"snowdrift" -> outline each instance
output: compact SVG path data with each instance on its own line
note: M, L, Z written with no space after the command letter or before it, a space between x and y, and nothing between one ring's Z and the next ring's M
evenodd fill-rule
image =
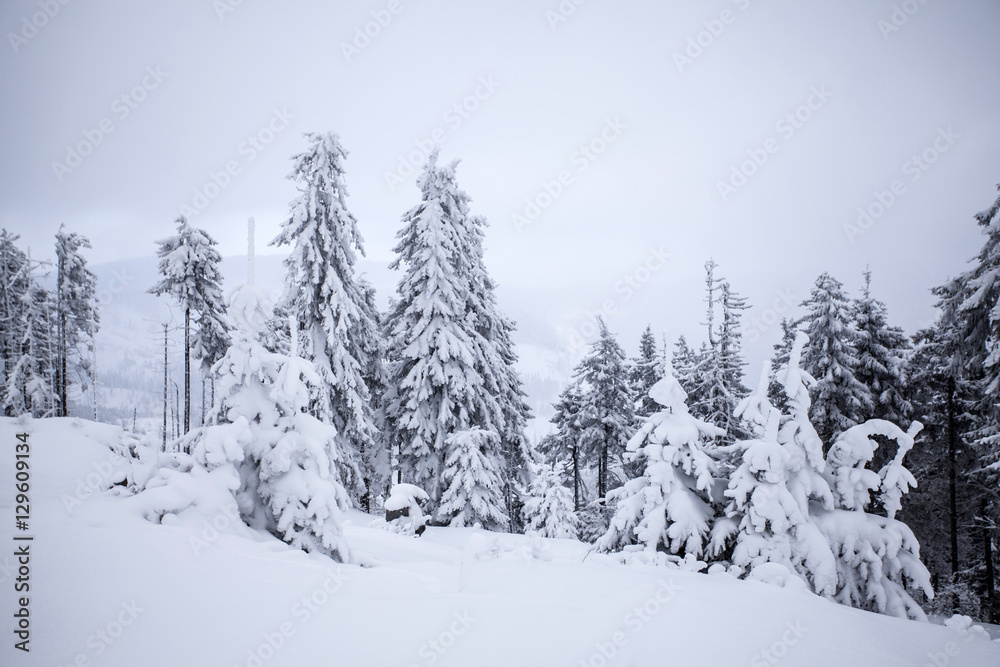
M248 667L342 665L366 667L534 665L545 666L777 665L984 666L1000 665L1000 646L964 629L912 622L843 607L806 592L664 567L624 566L578 542L491 533L474 529L430 528L419 540L372 527L373 517L351 511L344 525L353 563L344 564L293 549L273 537L240 525L223 507L156 525L143 517L143 508L127 495L127 473L111 453L137 443L117 428L71 418L24 422L3 418L0 422L0 526L0 606L5 622L0 665ZM12 554L15 433L27 431L31 450L31 653L15 650L11 632L17 571Z

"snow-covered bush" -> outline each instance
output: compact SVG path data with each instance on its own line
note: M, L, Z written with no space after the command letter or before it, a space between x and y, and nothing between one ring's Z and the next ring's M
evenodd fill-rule
M785 367L777 377L784 390L788 414L782 416L767 399L769 377L766 368L756 389L737 410L756 436L736 445L743 450L742 463L732 476L726 495L732 499L727 511L728 520L740 522L732 559L737 574L775 582L776 565L799 576L816 593L847 605L906 618L927 620L923 612L907 591L908 585L922 589L929 597L933 597L927 570L920 561L917 541L908 527L894 518L902 495L917 482L901 463L921 427L916 421L907 432L886 421L874 420L849 428L838 436L824 460L821 441L809 419L810 400L808 388L815 381L798 366L808 336L799 332ZM898 443L896 457L877 473L866 468L879 444L876 437ZM866 513L872 494L876 495L889 516ZM713 540L713 547L720 548L725 540Z
M219 507L235 499L238 514L248 526L269 531L292 546L346 562L349 554L341 525L341 514L350 504L337 472L336 429L307 413L310 397L309 383L318 379L310 364L297 356L294 335L290 356L269 352L259 341L269 308L264 293L253 285L243 285L234 295L229 310L237 326L232 345L213 369L217 377L217 401L210 416L210 425L191 432L182 444L192 455L176 455L178 465L165 467L145 485L140 503L153 501L150 512L162 520L163 513L175 513L195 504L209 503Z
M437 519L454 527L472 526L478 523L484 528L492 530L506 525L507 519L501 481L496 466L496 458L489 454L499 445L499 437L495 432L473 428L452 433L445 442L448 453L443 474L445 488L437 514Z
M827 459L835 493L836 510L816 512L814 519L831 546L836 557L840 584L836 597L842 603L904 618L926 619L923 611L906 590L904 582L923 591L930 599L934 596L928 571L919 559L919 544L909 527L893 517L900 507L900 497L917 483L902 462L922 426L915 421L906 433L895 425L883 420L869 420L842 433L830 449ZM879 445L876 437L897 442L896 456L877 473L866 468ZM873 492L889 515L884 517L865 512Z
M626 450L628 459L644 458L644 474L609 493L608 498L616 508L608 530L594 545L599 552L617 550L640 542L649 551L663 550L673 554L703 556L714 513L712 493L717 464L704 449L705 444L725 434L723 430L699 420L688 412L685 393L669 369L667 374L650 389L649 395L662 409L649 417L644 425L630 440Z
M535 466L531 485L524 499L523 514L526 520L525 529L527 533L549 538L578 538L579 520L574 509L573 492L561 483L561 474L550 464L543 463Z

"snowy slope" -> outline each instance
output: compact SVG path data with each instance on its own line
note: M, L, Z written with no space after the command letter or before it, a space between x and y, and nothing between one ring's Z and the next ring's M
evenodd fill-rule
M608 557L587 554L587 546L570 540L541 540L462 529L432 528L418 540L367 527L372 518L354 511L347 530L355 558L369 566L343 565L294 551L269 536L233 530L228 516L206 517L202 524L157 525L141 519L134 503L107 492L88 494L87 485L117 478L107 463L110 445L121 438L117 428L73 419L36 421L24 426L7 418L0 421L0 536L3 555L12 552L15 433L26 428L31 446L32 622L31 654L14 651L10 631L14 603L11 556L0 557L0 614L5 620L0 665L69 665L173 667L346 665L364 667L424 665L567 665L774 665L1000 665L1000 645L940 626L910 622L845 608L807 594L727 577L615 564Z

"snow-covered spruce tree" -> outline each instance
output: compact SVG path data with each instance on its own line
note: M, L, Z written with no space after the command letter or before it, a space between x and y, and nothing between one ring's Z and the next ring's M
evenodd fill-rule
M374 511L380 495L383 499L388 497L392 471L390 458L391 448L388 429L386 425L385 398L387 391L387 353L385 340L381 334L383 323L383 315L377 307L375 288L361 275L358 280L364 292L368 308L374 315L379 334L377 340L377 353L370 356L368 366L364 373L364 379L371 396L373 417L376 428L376 441L373 447L366 447L361 453L361 470L365 485L369 491L361 500L361 508L369 512Z
M689 405L695 403L699 397L694 393L700 388L700 384L695 378L695 372L700 363L701 354L688 345L685 336L681 335L676 341L671 358L671 363L673 374L687 394Z
M638 355L631 360L629 371L632 394L637 397L635 412L636 420L642 420L658 411L659 406L649 395L649 390L660 380L664 377L663 359L657 347L656 339L652 331L651 326L647 326L640 339Z
M58 401L57 411L59 416L68 416L68 393L72 374L83 387L93 375L92 356L94 341L100 323L96 293L96 276L88 269L86 260L81 253L82 249L91 247L89 239L76 233L66 233L60 225L55 244L57 271L55 294L56 356L56 390Z
M22 400L24 396L19 387L19 381L13 378L14 369L20 356L20 350L23 337L23 309L28 291L28 281L29 265L27 255L15 244L20 237L3 228L0 232L0 366L2 386L9 399L4 399L4 415L15 416L23 412Z
M608 530L594 545L598 551L613 551L638 542L649 552L664 551L683 557L690 556L700 559L706 554L706 544L715 511L712 496L717 468L716 462L704 449L705 443L725 435L725 431L700 420L688 413L685 392L670 370L666 368L666 375L650 389L649 395L662 408L647 419L644 425L628 442L626 457L645 458L643 475L610 492L607 500L616 508Z
M478 428L471 428L451 433L446 440L448 454L442 476L445 488L436 514L439 521L444 522L453 527L469 527L478 524L488 530L501 530L506 527L508 519L505 509L502 485L499 475L498 460L490 454L496 451L500 439L496 433Z
M836 590L836 573L831 553L822 538L816 540L816 531L809 528L808 505L802 506L789 487L790 477L795 473L793 459L799 453L784 445L779 427L781 415L770 403L766 395L769 376L766 365L757 388L739 406L738 412L753 433L751 437L734 444L734 448L742 452L742 462L732 474L725 495L731 499L726 511L727 519L718 521L713 529L712 548L717 556L732 548L732 563L743 576L785 584L790 576L803 576L804 555L812 551L811 565L821 565L819 574L814 567L808 568L814 591L830 597ZM735 534L735 545L730 544Z
M830 544L836 559L839 583L835 599L843 604L903 618L926 620L926 615L907 590L907 586L922 590L930 599L934 596L929 573L920 560L919 544L908 526L894 517L901 507L900 499L917 482L903 464L903 458L913 445L913 439L923 426L915 421L907 432L886 421L874 419L850 428L839 436L830 449L827 459L836 505L833 511L816 511L813 519ZM866 469L881 442L896 441L896 455L878 472ZM888 515L883 517L865 512L872 492Z
M602 319L598 319L599 337L591 346L586 356L575 369L575 380L580 383L582 391L582 403L579 415L581 430L581 450L587 461L596 465L598 499L603 499L611 489L619 485L611 475L612 468L620 470L625 447L632 435L634 422L633 399L628 380L625 353Z
M315 366L321 381L314 387L310 410L315 416L332 424L337 430L342 476L356 502L370 508L371 481L361 470L363 460L371 456L380 445L371 391L366 381L380 352L377 316L367 295L367 287L354 276L357 254L364 254L363 240L354 217L347 208L343 161L347 154L333 133L307 133L308 149L293 158L294 166L289 178L296 184L300 194L292 203L290 217L283 222L281 231L270 245L291 245L291 253L285 261L285 289L278 309L294 317L301 327L298 344L302 355Z
M183 433L189 432L191 419L191 393L192 317L197 318L199 325L196 335L196 351L203 355L221 355L228 343L225 327L220 324L225 309L221 286L222 278L218 269L222 257L215 248L217 242L205 231L192 227L182 215L176 221L178 233L158 241L159 272L163 278L148 291L156 295L169 294L184 313L184 386Z
M0 363L3 375L0 380L11 400L4 400L4 415L15 416L24 410L20 405L22 393L18 387L18 381L12 380L13 371L19 358L23 335L23 308L25 304L25 296L29 292L28 281L29 266L27 256L16 244L20 237L3 228L0 232Z
M925 619L924 614L905 588L911 583L933 596L927 571L920 562L918 545L910 529L893 517L900 507L900 498L916 482L901 463L921 425L915 423L907 433L883 420L872 420L844 431L831 447L828 458L822 458L822 443L809 420L809 386L816 381L798 367L807 336L798 334L787 365L778 376L785 389L789 410L778 428L779 414L766 397L769 379L765 371L756 390L740 407L740 413L758 435L755 439L738 444L744 451L743 463L732 476L726 495L734 499L726 513L740 521L732 561L752 577L766 579L787 578L786 570L795 573L816 593L847 605L906 618ZM892 439L898 444L895 457L878 473L866 469L881 439ZM889 515L884 517L865 512L872 491Z
M554 404L555 412L550 421L555 427L555 432L546 437L539 445L539 452L562 476L572 490L574 511L579 512L584 505L587 494L583 476L586 459L582 448L583 426L581 419L584 399L582 389L578 382L571 382L561 393L558 401Z
M718 339L720 373L726 391L735 402L732 410L749 392L743 383L743 375L746 364L743 353L742 314L747 309L746 300L732 289L728 281L721 282L719 302L721 314ZM741 436L739 419L730 419L726 436L731 439Z
M486 390L495 398L498 414L492 418L500 438L499 452L503 459L504 498L513 533L520 529L520 490L530 483L529 470L535 456L524 434L524 428L531 414L516 366L518 360L513 341L515 324L499 310L495 294L496 286L485 267L483 241L488 224L484 217L468 215L468 195L455 187L450 197L452 213L458 226L466 230L458 237L464 246L461 251L461 258L468 265L460 269L469 279L468 316L473 323L480 338L481 352L476 356L481 365L476 367L483 379Z
M915 416L925 427L908 458L909 465L920 485L910 492L899 518L912 528L921 546L921 557L934 578L936 594L932 604L924 606L927 611L945 615L961 614L988 621L990 613L982 613L984 597L978 593L984 578L984 551L976 521L980 511L980 498L985 491L982 479L966 474L980 468L975 449L968 438L978 420L979 385L965 370L961 320L955 295L961 291L960 282L953 280L932 290L939 298L940 317L933 327L918 332L914 337L914 349L907 359L907 372Z
M782 318L780 324L782 332L782 339L773 346L771 367L780 369L785 367L789 361L790 355L797 334L796 322L788 318ZM768 399L782 414L787 410L786 399L783 387L776 379L772 377L768 392Z
M321 381L311 364L297 355L297 337L292 335L290 355L268 351L260 341L270 309L265 294L253 284L245 284L235 292L228 308L234 325L233 344L213 369L217 377L218 400L212 411L209 426L193 430L186 439L196 459L211 470L227 466L235 467L233 487L241 516L250 527L267 530L294 547L347 561L349 554L341 525L342 514L351 503L339 477L336 428L308 413L313 391L310 385Z
M909 341L901 329L888 324L886 305L871 295L871 271L864 271L865 284L861 295L853 304L853 320L856 333L855 346L858 362L854 377L867 388L871 396L871 411L861 414L862 420L880 419L901 424L912 417L912 406L907 398L907 383L905 375L905 357L910 347Z
M417 182L422 194L422 202L403 215L403 227L397 234L396 258L389 268L404 270L397 288L397 298L385 320L384 328L390 363L385 409L393 450L398 451L401 480L422 488L430 495L429 510L435 512L446 488L442 475L446 461L446 440L454 433L476 428L496 433L505 426L496 390L482 374L490 360L496 360L495 352L479 332L476 312L471 302L476 299L470 260L465 254L474 244L466 237L470 232L470 223L464 219L467 196L458 189L454 176L455 164L439 168L434 153ZM479 439L494 469L500 469L499 439Z
M573 491L563 485L562 476L555 466L547 463L541 463L534 466L531 484L524 501L525 533L536 533L542 537L576 539L578 535L579 521L575 508Z
M29 257L23 270L27 276L27 287L19 300L20 322L16 330L20 330L20 338L13 352L12 364L2 394L4 412L13 415L28 413L35 417L48 417L55 413L57 402L55 391L55 366L54 307L51 292L35 283L33 266Z
M706 291L708 344L697 356L697 362L689 376L692 384L692 395L689 401L692 413L710 423L717 424L726 430L726 441L731 442L741 435L739 431L739 420L735 418L734 411L739 402L747 393L742 381L743 370L741 321L742 311L746 309L745 299L734 292L727 281L715 276L717 265L710 259L706 264ZM716 328L716 310L720 310L721 320Z
M801 305L807 309L800 326L808 333L809 343L802 356L803 368L816 380L811 419L824 443L832 443L838 434L855 425L874 408L871 393L855 376L860 363L855 345L857 335L852 325L850 304L842 289L842 284L826 272L817 278L809 299Z
M1000 622L1000 596L996 593L1000 583L1000 569L996 565L996 526L1000 518L1000 503L996 498L996 489L1000 481L1000 307L1000 196L989 207L975 216L983 234L986 238L972 268L954 279L945 291L951 293L943 297L944 308L954 312L961 343L955 350L955 359L961 363L964 376L976 385L980 399L974 410L981 417L972 435L980 458L978 470L970 479L980 488L976 530L980 544L980 577L984 610L983 615L992 622Z

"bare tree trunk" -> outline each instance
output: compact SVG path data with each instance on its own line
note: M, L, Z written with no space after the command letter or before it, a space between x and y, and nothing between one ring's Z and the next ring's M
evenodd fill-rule
M168 420L168 325L164 323L164 369L163 392L163 451L166 452Z
M951 571L954 576L959 570L959 559L957 509L957 434L955 420L955 402L956 384L953 378L948 378L947 412L948 428L948 446L949 504L950 522L949 526L950 540Z
M574 489L574 511L579 512L580 510L580 483L578 453L578 447L574 446L572 449L573 463Z
M180 402L180 391L176 382L173 382L175 389L174 416L174 437L178 438L182 435L181 428L181 417L180 413L181 409Z
M185 391L184 414L184 426L183 433L187 434L190 429L191 386L190 361L190 307L185 308L185 335L184 364L185 374L184 387Z
M990 623L997 624L1000 620L1000 612L997 608L995 586L995 575L993 559L992 536L992 527L988 517L989 508L986 499L982 499L981 506L982 538L983 542L985 570L984 579L987 613Z
M955 421L955 402L956 384L954 378L949 377L947 384L947 427L948 449L949 517L950 554L951 566L951 583L956 584L959 569L958 523L957 514L957 433ZM953 593L951 597L951 610L953 614L958 612L958 596Z

